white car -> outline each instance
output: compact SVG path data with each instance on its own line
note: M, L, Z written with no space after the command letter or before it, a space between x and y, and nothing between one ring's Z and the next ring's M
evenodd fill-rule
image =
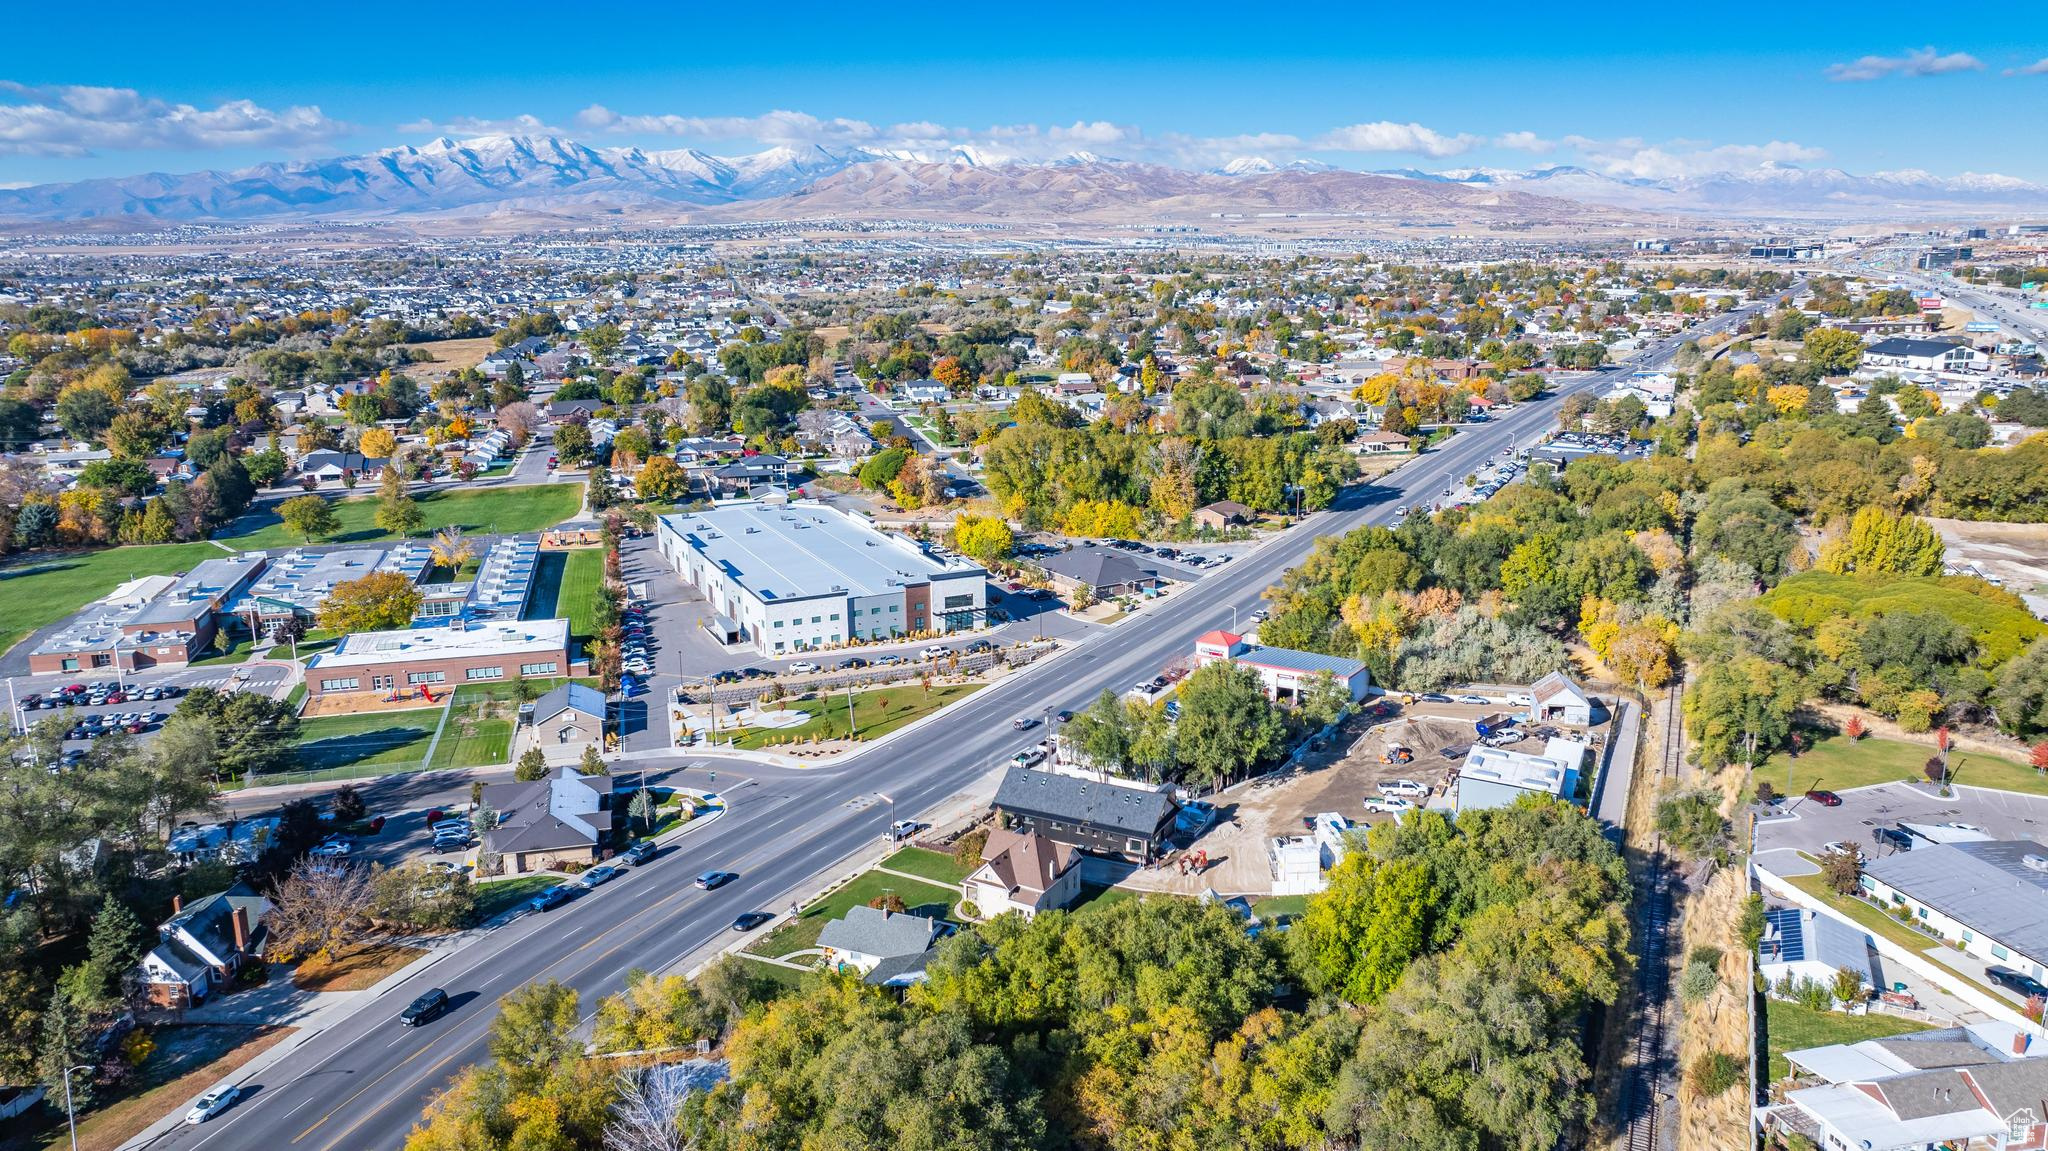
M823 670L820 665L810 662L795 662L788 666L787 671L791 674L812 674Z
M1427 795L1429 789L1420 782L1408 779L1397 779L1380 782L1375 788L1381 796L1394 797L1421 798Z
M352 849L350 844L344 841L324 843L310 850L309 855L326 858L336 858L349 855Z
M1405 798L1383 797L1367 797L1363 805L1367 812L1398 815L1415 810L1417 805Z
M931 645L922 650L922 656L926 659L940 659L949 655L951 650L941 645Z
M1860 854L1860 849L1853 843L1846 841L1831 841L1822 846L1820 854L1824 856L1836 854Z
M1522 731L1516 728L1505 728L1491 733L1485 737L1483 741L1487 746L1497 748L1505 747L1522 741L1526 736Z
M1047 755L1040 747L1031 747L1019 752L1014 755L1011 762L1016 766L1023 768L1031 768L1044 761Z
M238 1086L228 1085L215 1088L201 1096L186 1114L185 1122L189 1124L201 1124L225 1110L239 1098L240 1090Z

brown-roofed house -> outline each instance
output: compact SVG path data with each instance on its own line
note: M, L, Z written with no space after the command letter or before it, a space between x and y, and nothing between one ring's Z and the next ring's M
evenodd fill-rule
M1247 523L1256 517L1252 509L1235 501L1223 500L1205 506L1195 511L1192 517L1197 527L1206 527L1218 530Z
M962 882L963 899L973 904L983 917L990 918L1013 911L1028 919L1041 910L1067 907L1081 892L1081 853L1073 845L1058 843L1036 832L994 829L983 849L981 865Z

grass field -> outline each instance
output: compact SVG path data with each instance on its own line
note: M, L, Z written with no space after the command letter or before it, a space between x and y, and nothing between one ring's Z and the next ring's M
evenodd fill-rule
M484 922L525 902L540 891L562 881L559 877L542 875L521 877L477 884L475 888L475 904L478 922Z
M891 855L883 861L881 866L893 870L919 876L941 884L958 885L974 870L973 866L959 864L950 854L909 846Z
M311 717L300 721L299 751L302 768L309 771L380 766L417 766L422 762L441 713L432 709L395 712Z
M227 1077L269 1047L289 1036L294 1029L215 1025L193 1026L162 1027L153 1032L159 1046L129 1083L102 1098L101 1104L78 1118L76 1146L82 1151L114 1151L139 1135L150 1124ZM71 1147L61 1114L39 1144L48 1149Z
M34 631L65 618L91 602L100 599L131 578L184 572L203 560L225 554L209 542L123 547L94 552L31 555L0 567L0 599L7 607L0 623L0 652L10 648Z
M1814 787L1835 790L1906 780L1925 782L1924 765L1936 750L1930 745L1872 737L1853 742L1839 735L1819 740L1790 765L1795 795ZM1952 751L1949 764L1956 784L2048 796L2048 778L2025 764L1979 752ZM1755 770L1755 778L1783 786L1787 764L1781 753Z
M1253 902L1253 912L1263 919L1276 919L1283 916L1297 917L1305 912L1309 899L1308 895L1271 896Z
M421 492L414 495L426 519L417 537L422 538L443 527L459 526L472 533L511 534L538 531L572 517L580 507L581 490L573 484L539 484L531 485ZM377 500L374 491L332 500L339 525L334 535L315 542L324 543L359 542L392 538L373 523ZM243 549L291 548L305 541L286 530L273 513L265 513L263 525L241 536L225 538L224 543Z
M596 636L595 607L603 580L604 563L603 552L597 549L583 549L565 553L565 567L555 608L556 616L569 618L572 636L582 640Z
M1894 1016L1875 1014L1857 1016L1840 1012L1814 1011L1796 1003L1766 999L1766 1024L1769 1060L1767 1072L1769 1082L1775 1082L1791 1074L1784 1052L1929 1030L1926 1025Z
M366 990L427 953L423 948L391 944L369 948L334 959L313 958L300 963L293 973L293 983L300 989L313 992L334 992Z
M428 768L433 770L467 767L493 766L509 762L514 723L512 716L495 714L495 709L451 712Z
M936 918L947 918L960 895L955 889L870 871L802 909L798 918L750 944L745 950L753 954L779 958L814 946L826 923L841 917L853 907L865 905L875 898L892 893L902 898L908 910Z
M1970 577L1890 577L1877 581L1821 572L1806 572L1788 577L1758 600L1771 611L1796 626L1812 628L1827 619L1845 615L1867 617L1901 611L1939 613L1970 632L1983 649L1981 659L1989 666L2016 655L2026 641L2048 631L2048 626L2033 617L2015 596Z
M748 961L750 973L777 983L786 991L800 990L810 973L774 963L760 960L743 952L739 954L742 959Z
M927 694L921 686L914 683L856 693L853 698L853 718L858 728L857 739L875 739L970 695L983 685L975 684L934 686ZM811 718L803 724L788 728L750 730L735 741L736 747L751 750L818 737L825 739L845 738L848 733L848 697L842 693L825 700L813 699L790 705L809 713Z
M429 359L413 368L415 375L452 375L476 366L495 349L495 340L491 337L475 337L408 344L403 347L409 352L425 354Z

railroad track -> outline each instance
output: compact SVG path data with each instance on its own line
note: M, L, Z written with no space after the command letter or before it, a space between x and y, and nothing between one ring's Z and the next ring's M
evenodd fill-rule
M1664 1146L1662 1112L1666 1094L1666 1036L1670 1010L1669 929L1673 915L1671 881L1662 839L1660 834L1654 840L1645 875L1649 885L1637 907L1636 925L1639 953L1636 980L1638 1023L1633 1039L1634 1057L1623 1100L1626 1151L1661 1151ZM1683 761L1682 682L1675 682L1668 690L1659 777L1676 778Z

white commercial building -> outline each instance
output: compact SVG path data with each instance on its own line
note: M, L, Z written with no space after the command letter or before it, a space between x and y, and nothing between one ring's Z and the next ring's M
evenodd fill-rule
M1578 741L1560 738L1548 741L1541 755L1474 745L1458 772L1457 811L1509 806L1526 793L1548 794L1568 801L1574 798L1586 745Z
M745 643L770 656L849 643L973 629L986 621L986 569L967 561L936 555L906 537L882 533L862 519L819 505L768 505L749 501L660 518L658 536L659 550L681 577L703 594L718 617L703 622L723 642Z

